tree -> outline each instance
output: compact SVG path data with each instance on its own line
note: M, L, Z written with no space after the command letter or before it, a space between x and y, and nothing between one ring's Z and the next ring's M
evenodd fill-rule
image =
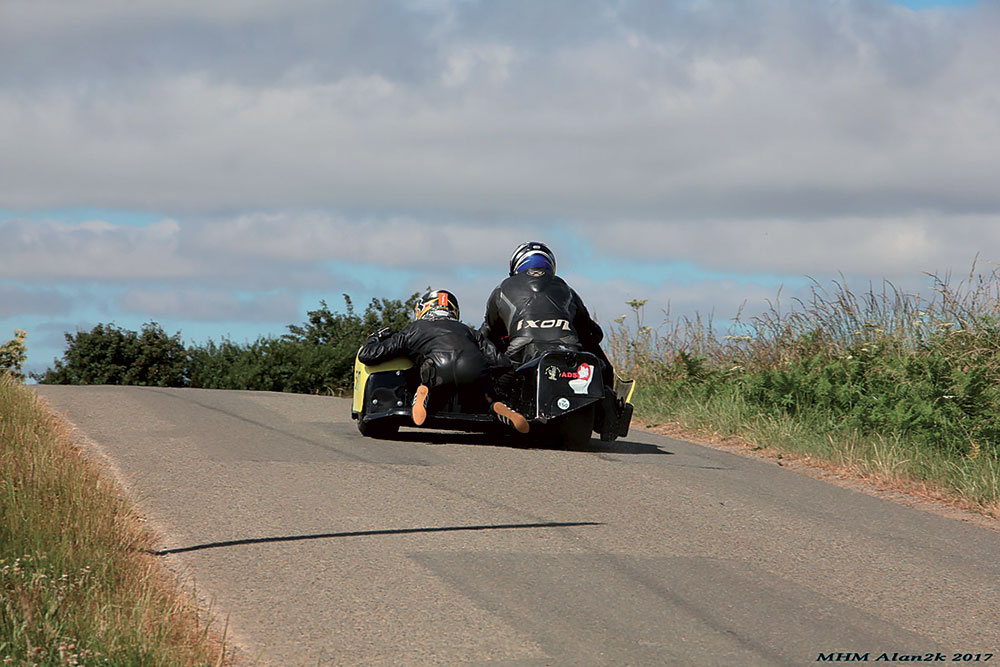
M309 382L313 387L312 392L342 392L350 389L353 382L353 371L356 355L367 335L385 327L398 331L410 322L410 314L419 295L414 293L405 301L397 299L372 299L362 316L356 315L351 298L344 293L346 313L335 313L330 311L325 301L320 302L321 308L307 313L308 321L301 326L291 325L283 340L304 345L308 348L307 356L314 373Z
M54 360L55 367L40 375L31 375L42 384L102 384L156 386L185 386L187 353L178 333L169 337L155 321L143 325L140 333L120 328L112 324L98 324L91 331L65 335L68 347L62 360Z
M7 374L12 376L19 381L23 381L25 377L21 371L23 365L26 360L26 347L24 342L26 337L26 331L19 329L14 330L15 338L9 341L0 346L0 374Z
M398 330L407 325L418 294L413 294L407 299L372 299L362 315L356 313L350 297L344 294L346 313L332 312L323 300L319 309L307 312L307 321L299 325L288 325L288 333L278 337L261 337L251 343L240 345L226 339L218 344L212 341L185 349L178 334L167 336L155 321L144 325L140 333L124 330L112 324L98 324L92 331L66 335L68 347L62 360L54 360L54 367L39 375L32 375L38 382L52 384L121 384L257 390L323 394L347 392L351 389L356 354L368 334L386 327Z

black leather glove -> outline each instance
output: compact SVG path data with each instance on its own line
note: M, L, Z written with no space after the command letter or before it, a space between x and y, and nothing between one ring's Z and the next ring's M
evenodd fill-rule
M385 327L369 335L369 339L373 339L380 342L392 336L393 332L390 327Z

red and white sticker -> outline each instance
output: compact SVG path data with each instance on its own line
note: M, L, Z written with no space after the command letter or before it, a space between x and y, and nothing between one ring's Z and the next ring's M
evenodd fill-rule
M587 394L590 385L593 378L593 368L590 364L582 363L578 368L575 374L576 378L569 381L570 386L576 394Z

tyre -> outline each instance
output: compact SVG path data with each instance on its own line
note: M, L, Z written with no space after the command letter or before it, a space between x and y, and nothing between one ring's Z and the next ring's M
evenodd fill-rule
M390 419L382 419L371 421L366 421L362 415L357 421L358 430L362 436L378 439L392 439L398 434L399 424L397 421Z
M550 447L568 449L581 449L589 445L594 426L595 404L590 404L586 406L548 423L539 435L542 439L541 443Z

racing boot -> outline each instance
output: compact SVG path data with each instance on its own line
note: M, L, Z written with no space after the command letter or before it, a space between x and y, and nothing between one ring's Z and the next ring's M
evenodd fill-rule
M416 390L412 407L412 418L415 425L420 426L426 421L427 415L427 408L429 392L429 387L421 383Z
M524 416L514 410L504 403L499 401L492 404L492 409L502 423L515 429L520 433L525 434L529 432L530 426L528 422Z

